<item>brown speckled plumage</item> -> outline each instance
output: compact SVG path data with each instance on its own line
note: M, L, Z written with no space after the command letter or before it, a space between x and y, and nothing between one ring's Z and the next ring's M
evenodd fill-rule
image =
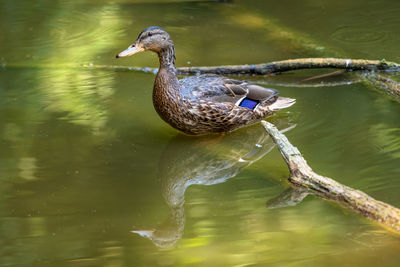
M231 79L223 76L208 74L194 76L178 80L176 74L175 65L175 54L174 45L168 33L159 27L149 27L141 32L134 44L116 57L125 57L146 50L151 50L159 55L160 67L154 83L153 94L153 103L156 110L163 120L175 128L188 134L195 135L229 132L241 127L257 122L278 110L292 105L295 101L294 99L279 97L276 90L263 87L238 80ZM254 109L239 106L239 104L245 97L260 102Z

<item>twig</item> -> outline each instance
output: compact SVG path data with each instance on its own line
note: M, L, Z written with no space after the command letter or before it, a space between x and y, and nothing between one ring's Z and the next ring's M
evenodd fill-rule
M303 88L308 87L306 88L331 87L342 86L361 82L361 79L357 78L353 78L355 79L333 82L324 82L322 81L317 83L317 82L312 83L306 82L308 83L290 82L279 82L272 80L265 81L261 81L257 80L257 84L264 84L267 86L282 86L286 87Z
M364 193L341 184L330 178L315 174L297 148L292 145L288 140L285 135L280 132L274 125L265 121L262 121L263 126L270 135L276 144L288 166L290 171L289 181L294 185L308 190L314 194L328 200L334 201L347 208L352 210L377 223L400 234L400 210L386 203L376 200Z
M307 78L304 79L299 82L307 82L320 79L336 76L344 73L347 70L340 69L339 70L332 72L324 74L314 76Z

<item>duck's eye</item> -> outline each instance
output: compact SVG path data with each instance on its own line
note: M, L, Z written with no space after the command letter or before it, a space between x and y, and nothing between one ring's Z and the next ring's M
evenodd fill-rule
M148 34L149 37L153 35L152 31L151 33L150 31Z

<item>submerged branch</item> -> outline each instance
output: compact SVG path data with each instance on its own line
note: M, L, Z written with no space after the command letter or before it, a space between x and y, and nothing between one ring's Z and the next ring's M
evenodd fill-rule
M369 81L374 87L379 88L386 92L388 94L400 99L400 83L382 75L381 75L374 73L366 73L366 74L361 77L363 77Z
M280 132L274 125L265 121L261 121L264 127L277 145L284 159L288 165L290 172L289 180L294 186L307 189L311 193L328 200L334 201L346 208L350 209L379 224L396 232L400 233L400 210L386 203L377 200L364 193L341 184L330 178L316 174L307 163L297 148L292 145L288 140L285 135Z

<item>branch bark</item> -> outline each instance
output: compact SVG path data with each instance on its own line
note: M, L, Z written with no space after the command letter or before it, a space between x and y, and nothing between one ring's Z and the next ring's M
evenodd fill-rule
M330 178L316 174L307 163L297 148L292 145L288 140L285 135L280 132L274 125L265 121L261 121L264 127L276 144L288 166L290 171L289 182L296 187L305 188L313 194L323 198L337 203L346 208L350 209L375 222L400 234L400 210L386 203L376 200L368 195L358 190L353 189L337 182Z
M231 74L238 74L263 75L273 73L278 73L295 70L304 69L329 68L352 70L386 71L400 71L400 64L383 60L346 59L336 58L302 58L300 59L296 59L249 65L232 65L209 67L181 67L177 68L178 73L183 75L204 73Z
M192 67L177 67L177 74L181 75L202 74L209 73L225 75L235 75L239 74L254 75L263 75L303 69L313 69L324 68L354 70L359 70L396 72L400 72L400 64L383 60L346 59L338 58L303 58L299 59L295 59L256 64L232 65ZM148 73L157 73L157 68L141 67L116 66L100 65L82 65L83 68L88 68L104 70L131 71L136 71Z

